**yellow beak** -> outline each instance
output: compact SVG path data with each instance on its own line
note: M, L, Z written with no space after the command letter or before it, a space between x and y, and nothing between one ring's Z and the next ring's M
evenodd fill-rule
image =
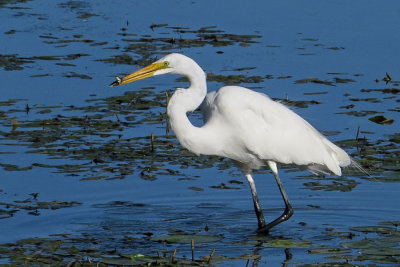
M169 62L165 61L166 62L153 63L148 66L134 72L121 78L120 77L116 77L116 81L115 81L109 85L112 87L125 84L139 80L153 76L155 72L159 70L168 68L169 64Z

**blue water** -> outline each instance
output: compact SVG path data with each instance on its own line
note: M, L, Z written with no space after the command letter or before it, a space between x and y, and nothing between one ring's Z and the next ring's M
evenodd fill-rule
M260 83L243 85L264 92L274 98L302 101L318 101L323 104L293 109L321 131L338 133L329 138L335 141L354 139L358 129L372 142L386 138L386 134L399 133L399 97L395 94L387 95L380 92L361 92L362 89L398 88L396 84L385 84L381 79L388 73L398 80L400 5L397 1L210 1L98 1L94 2L72 1L34 1L5 3L0 5L0 14L3 22L0 26L0 55L14 55L20 58L29 58L31 62L23 64L21 70L8 70L0 64L1 100L22 99L12 107L23 111L26 106L61 106L50 114L11 112L9 106L0 106L0 110L7 113L0 126L1 132L11 132L10 116L18 121L31 121L62 115L66 106L86 106L89 99L110 97L141 88L153 87L158 92L184 85L175 76L159 77L145 80L124 87L108 88L116 75L131 72L141 66L102 62L116 55L128 54L135 59L142 58L128 49L131 39L146 38L196 38L196 34L179 32L171 27L182 27L193 31L212 26L229 34L256 36L248 46L237 42L223 47L210 45L162 49L160 42L155 42L154 59L167 52L179 52L194 58L206 72L220 75L273 76ZM13 242L21 238L44 237L50 234L96 232L100 237L103 225L111 225L116 233L147 232L166 234L170 228L199 232L207 224L213 233L220 233L224 239L217 252L230 257L253 252L253 246L233 246L231 241L241 242L253 234L257 225L247 184L235 185L238 190L222 190L210 188L233 179L245 182L240 173L234 167L222 171L216 167L201 169L190 166L181 170L185 177L158 175L155 181L141 180L140 171L133 166L134 173L120 180L81 181L79 177L58 173L54 169L37 167L26 171L10 171L0 167L0 202L10 203L28 198L30 193L38 193L41 201L79 201L82 205L56 210L40 210L40 216L33 216L23 209L10 218L0 220L0 243ZM302 184L311 181L295 178L309 173L291 170L280 171L286 189L295 209L293 218L272 230L276 236L316 241L319 232L331 227L338 231L348 231L351 226L376 225L382 221L399 220L399 182L380 182L379 178L366 180L362 173L351 178L359 184L350 192L328 191L312 191ZM33 163L60 165L74 161L70 159L53 159L49 156L29 153L28 144L16 144L1 137L0 150L0 163L27 166ZM256 184L267 218L276 217L283 207L271 174L264 172L256 175ZM394 120L392 125L382 125L371 122L368 116L353 116L339 113L349 111L341 107L354 103L356 111L371 110ZM144 124L122 133L125 138L137 136L161 135L165 133L165 124ZM265 250L258 251L262 257L261 263L280 263L285 259L283 249ZM293 262L310 263L321 261L321 257L307 254L306 250L293 250ZM332 81L336 78L352 79L352 82L329 85L313 83L297 84L298 80L315 77L323 81ZM144 208L115 208L110 204L113 200L144 204ZM350 98L377 98L380 102L354 101ZM209 82L209 90L217 90L223 83ZM67 77L73 73L87 75L90 79ZM67 56L78 53L83 55L73 60ZM53 56L54 60L35 58L41 56ZM201 187L204 191L193 191L190 187ZM64 114L85 116L76 111ZM152 28L149 26L159 24L169 25ZM399 173L394 171L390 174L397 177ZM306 221L306 229L299 225ZM340 240L331 241L336 245ZM127 222L120 225L115 222ZM249 68L241 71L235 69Z

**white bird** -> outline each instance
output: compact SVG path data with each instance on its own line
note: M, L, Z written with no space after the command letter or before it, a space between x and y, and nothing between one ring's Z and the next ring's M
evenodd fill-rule
M245 176L250 186L258 222L258 233L268 233L269 229L284 221L288 220L293 214L293 209L278 175L277 163L298 165L306 168L315 173L332 173L341 177L341 167L350 165L352 161L346 152L331 142L320 133L301 117L281 103L272 100L266 95L240 86L225 86L216 91L207 94L206 77L204 72L194 60L181 54L173 53L164 57L152 64L115 81L109 86L117 86L153 76L164 74L178 74L186 76L190 82L189 88L184 89L178 88L170 99L167 109L171 127L182 146L196 154L223 156L232 159ZM251 171L266 167L271 168L285 204L285 209L281 216L266 225ZM195 110L201 105L204 116L204 125L200 127L192 125L186 114Z

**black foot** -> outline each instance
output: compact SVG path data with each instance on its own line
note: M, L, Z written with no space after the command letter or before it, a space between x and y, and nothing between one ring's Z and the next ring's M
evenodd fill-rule
M269 229L271 228L267 228L265 225L264 227L257 229L257 234L266 236L269 235Z
M258 230L257 231L258 234L267 235L269 234L269 229L270 229L279 224L287 220L292 216L294 212L293 209L290 204L285 208L285 209L282 215L270 223L261 227L259 226Z

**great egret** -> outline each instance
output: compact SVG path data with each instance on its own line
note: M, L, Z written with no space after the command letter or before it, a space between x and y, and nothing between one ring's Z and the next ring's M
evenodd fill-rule
M190 80L190 87L185 89L178 88L170 99L167 109L171 127L182 146L196 154L215 155L226 157L232 159L245 176L250 186L256 215L258 220L258 232L268 233L269 229L284 221L288 220L293 214L293 210L278 174L277 162L285 164L294 164L305 167L315 173L332 173L341 176L341 167L350 165L352 161L346 152L332 143L302 118L284 105L271 99L266 95L240 86L225 86L216 91L207 94L206 77L204 72L195 61L188 57L177 53L171 53L152 64L115 81L109 86L117 86L153 76L170 73L184 75ZM285 204L285 209L281 216L266 225L252 176L252 171L262 168L268 165L273 173ZM193 126L188 118L187 113L196 110L200 105L204 115L204 125L200 127Z

